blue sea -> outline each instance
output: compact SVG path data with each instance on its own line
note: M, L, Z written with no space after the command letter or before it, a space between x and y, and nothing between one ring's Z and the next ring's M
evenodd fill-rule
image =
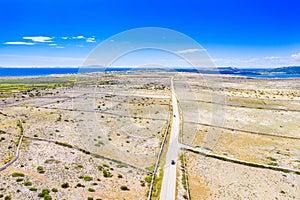
M109 71L109 69L108 68L104 69L106 68L0 68L0 76L46 76L56 74L72 74L85 73L92 72ZM117 71L121 71L126 70L125 68L122 70L114 70Z
M69 74L88 73L93 72L114 71L121 71L136 70L133 68L1 68L0 66L0 76L46 76L56 74ZM300 78L300 74L269 74L259 75L251 73L244 72L242 73L235 73L223 71L222 74L227 74L239 76L246 76L252 78ZM192 69L176 69L176 71L187 72L198 72ZM215 72L203 70L200 73L208 74L215 73Z
M300 74L268 74L258 75L248 74L250 75L244 74L237 74L235 75L241 76L245 76L251 78L300 78Z

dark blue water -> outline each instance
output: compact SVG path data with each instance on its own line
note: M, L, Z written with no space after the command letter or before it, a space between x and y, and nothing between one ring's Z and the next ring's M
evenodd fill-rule
M93 72L114 71L124 71L137 70L141 70L143 69L125 68L102 68L98 67L100 68L0 68L0 76L44 76L56 74L69 74L88 73ZM246 76L252 78L300 78L300 74L268 74L260 75L255 70L251 70L254 72L244 71L243 71L232 73L232 71L228 71L224 70L219 72L207 70L199 70L199 71L192 69L176 69L176 71L189 72L194 72L206 74L217 73L234 75L241 76Z
M56 74L69 74L88 73L92 72L111 71L122 71L131 70L128 68L113 69L109 68L0 68L0 76L44 76Z
M43 76L55 74L74 74L78 72L78 68L0 68L0 76Z
M256 75L248 74L250 75L244 74L238 74L236 75L242 76L246 76L252 78L300 78L300 74L270 74Z

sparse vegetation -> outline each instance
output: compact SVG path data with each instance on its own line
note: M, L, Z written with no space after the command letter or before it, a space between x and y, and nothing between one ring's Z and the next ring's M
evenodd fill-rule
M128 165L124 163L120 163L116 166L119 168L128 168Z
M60 186L63 188L68 188L69 187L69 183L64 183Z
M82 178L86 181L90 181L94 179L90 176L84 176L84 178Z
M69 144L62 142L57 141L54 143L65 147L72 148L73 148L73 146Z
M49 189L45 188L43 189L42 189L41 193L38 194L38 197L46 197L44 196L49 195L50 191Z
M85 185L84 185L80 183L79 183L74 187L85 187Z
M124 177L120 174L118 174L118 178L122 178Z
M126 186L122 185L120 188L121 190L128 191L130 189Z
M45 173L45 171L43 167L44 166L38 166L37 169L38 173Z
M111 178L113 175L108 171L104 169L103 169L102 173L103 171L103 176L107 178Z
M30 191L37 191L37 188L33 187L29 188Z
M14 172L13 174L12 172L12 177L23 177L26 176L22 173L18 172Z
M152 172L153 172L155 168L155 164L151 165L153 166L146 167L146 169Z
M16 179L16 182L21 182L25 179L21 178Z
M13 198L10 196L5 196L4 200L11 200Z

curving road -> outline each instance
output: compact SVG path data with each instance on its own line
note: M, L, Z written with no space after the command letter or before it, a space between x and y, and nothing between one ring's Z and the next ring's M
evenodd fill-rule
M169 145L168 144L168 149L166 157L166 164L164 168L164 174L160 196L160 200L173 200L175 199L176 189L176 168L178 151L180 146L179 145L178 139L180 127L179 129L179 116L178 105L176 95L174 88L173 79L171 79L172 97L173 115L173 119L171 129ZM174 166L171 163L173 159L175 162Z

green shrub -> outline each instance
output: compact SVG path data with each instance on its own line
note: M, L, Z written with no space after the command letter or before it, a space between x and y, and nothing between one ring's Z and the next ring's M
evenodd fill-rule
M19 172L14 172L13 174L12 172L12 177L24 177L24 174Z
M153 165L145 168L148 170L152 172L154 172L155 168L155 164Z
M37 191L37 188L33 187L28 189L31 191Z
M5 196L5 198L3 199L7 200L11 200L12 199L11 196Z
M52 188L52 190L50 191L54 192L58 192L58 189L56 188Z
M95 189L91 188L88 188L88 191L91 192L95 192Z
M118 178L122 178L124 177L120 174L118 174Z
M129 188L128 187L123 185L123 186L120 187L120 189L126 191L127 190L128 192Z
M78 187L85 187L83 184L79 183L75 186Z
M46 197L44 196L49 195L50 191L49 189L45 188L41 190L43 191L37 195L39 196L37 197Z
M152 179L152 175L150 174L149 176L145 177L145 179L144 180L148 183L150 183Z
M111 167L107 164L103 164L103 166L108 168Z
M28 180L24 182L24 185L27 186L32 186L32 183Z
M37 169L38 173L45 173L45 171L43 167L42 166L38 166Z
M103 170L103 176L107 178L111 178L113 176L109 171L105 170Z
M124 163L121 163L116 166L119 168L128 168L128 165Z
M89 176L84 176L83 180L84 179L86 181L91 181L93 178Z
M60 186L63 188L68 188L69 186L69 184L68 183L64 183Z
M19 178L15 181L17 182L21 182L25 179L22 178Z
M44 200L52 200L52 197L48 194L47 193L44 197Z

